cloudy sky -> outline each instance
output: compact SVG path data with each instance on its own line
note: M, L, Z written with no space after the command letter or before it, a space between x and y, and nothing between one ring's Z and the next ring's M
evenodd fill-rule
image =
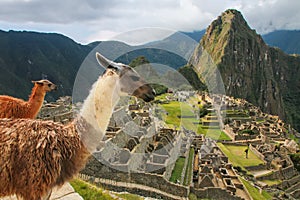
M156 27L167 29L184 31L203 30L224 11L229 8L234 8L239 10L252 28L261 34L277 29L300 29L300 0L186 0L0 0L0 30L23 30L45 32L54 32L61 33L71 38L80 43L85 44L93 41L109 39L120 33L146 27Z

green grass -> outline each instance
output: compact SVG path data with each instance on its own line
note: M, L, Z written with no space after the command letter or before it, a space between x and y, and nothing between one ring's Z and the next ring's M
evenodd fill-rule
M262 160L258 157L249 149L248 156L248 158L245 157L245 152L244 152L247 147L245 146L226 145L221 143L217 143L220 148L225 154L229 159L231 163L235 166L240 166L244 171L245 169L245 167L252 166L256 166L260 164L264 164L263 160Z
M173 128L174 124L178 129L181 125L188 129L196 132L196 133L205 135L213 139L218 140L231 140L231 138L217 127L216 128L204 126L201 125L194 115L193 110L189 104L175 101L173 101L166 104L161 104L162 107L168 114L163 117L165 122L171 127L169 128ZM177 116L189 116L189 118L180 118Z
M268 193L266 191L262 191L262 193L260 193L258 189L249 183L249 182L242 178L240 178L240 179L246 188L253 199L254 200L271 200L272 198L272 196Z
M171 101L171 102L165 104L161 104L161 105L163 108L168 114L164 116L164 120L166 123L167 124L172 126L174 125L179 128L180 126L184 126L186 128L190 130L197 131L197 124L193 124L195 123L199 122L198 121L195 116L192 109L189 104L175 101ZM180 116L188 116L188 118L180 118Z
M265 119L261 118L260 118L256 119L257 124L258 123L262 123L265 122Z
M145 198L140 197L140 196L128 193L116 193L115 195L123 199L130 200L142 200Z
M190 192L188 198L190 200L197 200L197 197L194 193Z
M102 189L95 186L82 180L78 179L73 179L70 183L76 192L83 197L84 200L111 200L115 199L113 198L109 195L110 194L104 193Z
M164 94L162 94L155 97L155 100L159 100L163 101L167 99L165 98L169 95L166 93Z
M192 175L193 165L192 160L193 162L194 152L194 148L190 148L188 160L186 172L185 171L184 185L187 186L190 184Z
M205 137L209 137L215 140L231 140L231 138L224 132L219 129L208 129L205 135L207 136Z
M289 138L293 140L299 145L300 145L300 140L298 139L297 138L295 135L291 134L289 134Z
M269 186L271 186L279 184L283 181L277 179L275 180L264 180L260 181L263 182L267 184Z
M181 157L179 157L176 162L173 170L172 173L171 178L170 176L170 181L175 183L178 181L176 180L181 180L181 176L185 161L185 158Z
M70 183L76 192L82 196L84 200L114 200L117 198L114 198L107 193L103 192L104 191L100 188L92 184L87 182L80 179L73 179ZM142 200L145 199L137 195L128 193L114 193L114 195L126 200Z
M227 115L225 116L228 117L236 119L248 119L249 117L249 116L245 111L241 110L227 110L223 112L223 115Z

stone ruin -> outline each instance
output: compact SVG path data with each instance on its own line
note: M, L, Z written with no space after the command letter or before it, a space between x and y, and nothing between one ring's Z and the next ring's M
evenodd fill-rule
M201 148L195 148L195 154L193 168L193 186L195 189L214 188L220 188L225 190L232 195L235 195L243 197L248 195L245 193L243 185L238 178L238 176L229 162L228 164L228 159L218 147L215 141L209 138L205 138L202 142ZM196 137L197 142L200 139Z
M72 105L72 98L69 96L63 96L65 97L61 97L55 102L48 103L45 101L37 117L38 119L51 120L58 122L67 123L73 120L75 114L79 105Z
M182 132L167 128L162 128L156 131L156 127L149 115L140 115L138 114L132 115L133 106L128 112L126 108L120 108L114 112L108 128L109 132L105 137L105 144L95 155L97 159L110 168L124 172L148 173L152 173L164 175L168 178L171 174L172 170L170 167L177 159L179 155L183 154L190 149L187 140L183 136ZM146 121L149 123L144 123Z

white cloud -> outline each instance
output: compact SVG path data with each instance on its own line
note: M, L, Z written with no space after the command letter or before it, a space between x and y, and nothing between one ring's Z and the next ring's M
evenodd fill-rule
M225 10L229 8L235 8L241 11L251 27L262 33L277 29L300 29L300 11L300 0L255 0L251 1L245 0L160 0L125 0L121 1L113 0L88 0L84 1L80 0L53 0L49 1L39 0L0 0L0 29L20 29L50 32L60 32L74 39L79 42L87 43L96 40L108 39L109 36L113 36L119 33L145 27L159 27L169 29L186 31L199 30L204 29Z

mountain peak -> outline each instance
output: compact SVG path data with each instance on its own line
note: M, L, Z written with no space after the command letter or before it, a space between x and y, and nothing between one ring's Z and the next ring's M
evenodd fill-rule
M201 44L206 51L211 55L215 63L221 62L221 59L225 52L224 52L228 45L234 40L238 40L238 38L246 38L252 40L258 40L259 42L263 42L261 38L255 31L251 29L242 15L240 11L233 9L229 9L224 12L215 20L211 24L207 29L206 32L201 41Z
M211 27L212 28L215 26L221 25L226 26L224 25L229 25L234 29L239 28L243 26L244 26L244 28L250 29L250 28L247 23L240 11L233 9L228 9L220 15L217 19L212 22Z
M203 79L211 85L212 89L220 88L220 82L224 83L223 87L227 95L244 99L258 106L265 112L278 115L283 119L291 119L295 120L292 124L299 130L300 124L295 122L300 120L299 109L297 105L300 101L299 99L291 101L291 95L297 96L299 93L299 82L296 81L300 74L299 65L299 58L290 56L285 54L279 49L268 47L260 35L257 34L255 30L251 29L240 12L236 10L231 9L225 11L215 20L211 23L189 62ZM219 72L223 80L213 82L216 71Z

